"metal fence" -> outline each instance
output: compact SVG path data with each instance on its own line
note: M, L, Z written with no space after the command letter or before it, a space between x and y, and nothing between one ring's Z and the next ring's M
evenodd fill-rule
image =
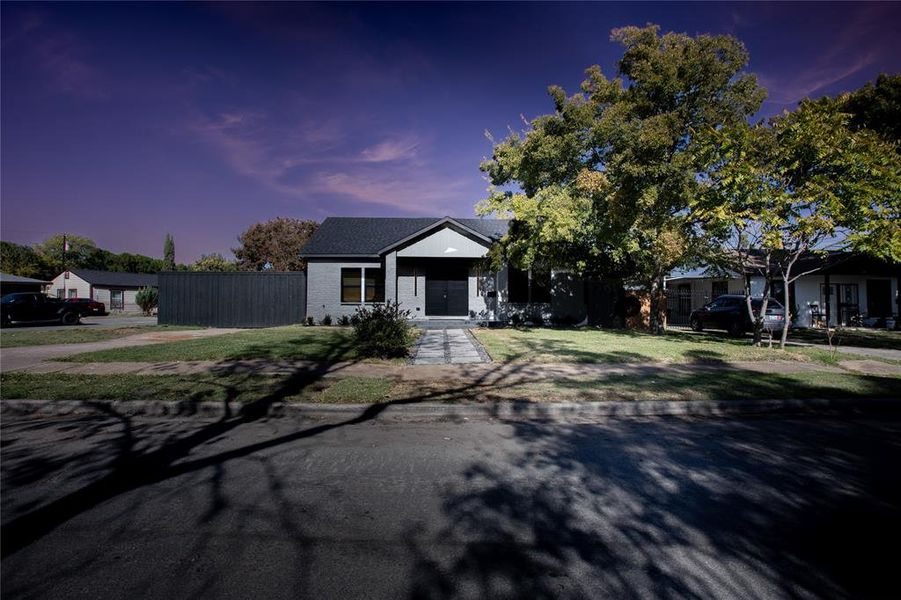
M690 316L693 311L703 306L713 299L709 293L697 291L698 290L674 288L665 290L667 299L666 310L667 324L674 326L689 326Z
M220 327L266 327L299 323L305 319L306 305L306 275L302 272L165 272L159 274L159 285L160 297L158 319L159 324L180 325L194 325Z

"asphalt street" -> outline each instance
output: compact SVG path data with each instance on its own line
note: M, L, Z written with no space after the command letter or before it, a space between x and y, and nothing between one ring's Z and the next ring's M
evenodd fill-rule
M83 317L78 325L67 326L56 323L22 324L17 324L9 326L9 330L43 330L66 329L80 328L101 329L128 327L135 327L151 325L157 325L157 317L153 316L148 317L144 316L125 316L107 315L105 316L89 316Z
M117 416L2 421L2 594L4 598L677 598L868 598L897 596L897 542L901 535L901 425L899 417L773 417L717 419L617 419L593 423L477 420L413 422L377 418L373 410L348 421L139 419Z

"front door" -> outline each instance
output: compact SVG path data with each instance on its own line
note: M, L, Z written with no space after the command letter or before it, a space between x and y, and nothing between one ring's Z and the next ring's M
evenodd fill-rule
M468 316L468 266L464 264L436 262L426 270L426 303L425 310L426 316Z

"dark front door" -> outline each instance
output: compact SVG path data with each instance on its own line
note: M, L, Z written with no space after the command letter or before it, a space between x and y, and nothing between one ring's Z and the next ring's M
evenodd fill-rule
M443 264L437 261L426 270L426 304L425 311L427 316L467 316L469 312L468 307L468 268L465 264L453 263Z

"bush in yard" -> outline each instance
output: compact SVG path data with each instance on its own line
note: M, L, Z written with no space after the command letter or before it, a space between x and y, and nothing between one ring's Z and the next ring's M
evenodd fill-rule
M325 314L320 323L323 326L331 326L332 322L332 318L330 314Z
M342 315L337 321L337 325L339 326L346 327L350 325L350 318L346 315Z
M135 300L142 310L145 315L149 315L154 309L158 307L159 301L159 292L157 288L151 287L143 287L136 293Z
M358 308L354 316L359 320L354 326L354 338L361 355L369 357L389 358L406 356L413 338L412 327L408 321L411 314L409 310L401 310L398 302L388 302L384 304L377 304L371 308L363 307Z
M305 324L308 326L313 326L315 322L314 323L314 319L312 316L308 316L305 321Z

